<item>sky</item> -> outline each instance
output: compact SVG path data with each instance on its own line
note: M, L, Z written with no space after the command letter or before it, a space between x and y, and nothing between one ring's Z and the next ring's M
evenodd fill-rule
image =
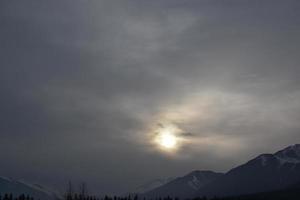
M300 143L300 13L300 2L296 0L150 0L51 0L31 0L23 1L0 1L0 152L1 166L0 175L42 184L63 191L68 180L78 183L82 181L86 182L91 192L96 194L113 193L122 194L154 179L181 176L193 170L207 169L224 172L262 153L271 153L293 144ZM163 148L156 137L167 130L176 138L176 147L169 149Z

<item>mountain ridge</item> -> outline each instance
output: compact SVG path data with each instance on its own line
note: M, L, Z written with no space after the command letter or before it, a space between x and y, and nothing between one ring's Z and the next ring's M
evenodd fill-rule
M149 196L153 197L160 196L169 196L184 197L188 194L198 190L205 185L222 175L224 174L220 173L219 173L208 170L195 170L181 177L178 177L166 184L160 187L154 189L143 194L145 196L149 197Z
M300 152L300 144L296 144L287 147L273 154L262 154L250 160L249 161L230 170L221 177L217 181L207 185L198 192L193 196L199 196L204 195L211 196L215 195L222 196L249 194L255 193L282 189L300 180L300 163L297 161L300 161L300 154L297 153Z
M144 195L149 197L162 196L168 196L190 198L202 196L229 196L244 195L283 189L293 184L300 182L300 144L295 144L273 153L269 153L261 154L246 162L231 169L225 173L220 173L209 181L202 180L202 184L198 179L200 178L199 173L194 179L193 175L197 174L197 172L210 172L218 174L218 173L207 170L195 170L181 177L179 177L170 182L144 194Z

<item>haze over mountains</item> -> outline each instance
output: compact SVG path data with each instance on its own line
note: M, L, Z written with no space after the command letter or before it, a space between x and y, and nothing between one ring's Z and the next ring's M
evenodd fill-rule
M262 154L244 164L230 170L224 174L207 171L196 171L180 178L175 179L168 183L151 191L144 193L144 195L150 197L169 196L185 198L189 197L206 196L231 196L256 193L284 189L290 187L300 182L300 144L295 144L273 154Z

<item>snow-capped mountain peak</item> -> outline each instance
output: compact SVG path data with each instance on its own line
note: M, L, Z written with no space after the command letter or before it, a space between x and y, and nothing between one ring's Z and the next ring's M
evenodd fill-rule
M300 146L299 144L295 144L295 145L290 146L273 154L262 154L257 157L256 158L249 161L250 162L259 162L261 166L274 165L278 165L279 168L285 164L287 164L291 165L300 163Z
M246 194L257 193L267 191L281 190L279 189L290 187L291 185L299 183L300 179L300 145L296 144L288 147L276 153L272 154L262 154L251 160L245 163L230 170L224 175L219 178L215 181L205 186L198 191L196 196L228 196Z
M290 146L274 154L278 160L279 160L281 164L288 163L300 163L300 144L296 144L291 146Z

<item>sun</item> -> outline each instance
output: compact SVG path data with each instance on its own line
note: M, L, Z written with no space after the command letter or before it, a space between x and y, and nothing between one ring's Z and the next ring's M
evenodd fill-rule
M168 150L169 151L177 149L179 141L179 139L176 134L176 129L175 129L172 127L163 127L157 131L157 134L155 138L155 142L160 148L160 149L164 150Z
M171 149L175 148L177 144L177 140L175 136L167 133L168 134L162 134L160 137L160 145L165 148L170 149Z

